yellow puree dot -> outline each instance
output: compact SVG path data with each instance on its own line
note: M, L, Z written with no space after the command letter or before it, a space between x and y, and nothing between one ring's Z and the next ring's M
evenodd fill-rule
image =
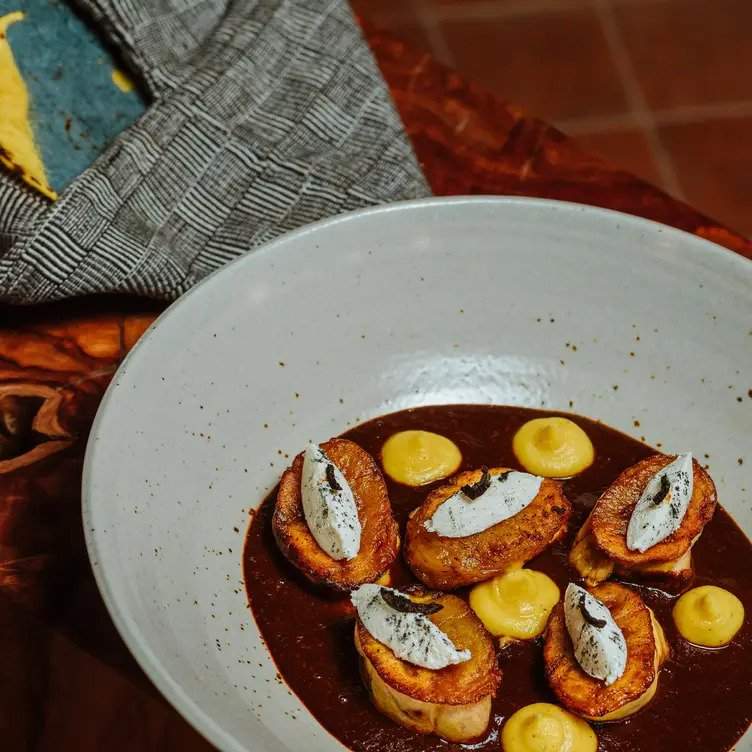
M508 719L502 730L502 749L506 752L596 752L598 743L596 735L586 722L555 705L547 703L535 703L521 708Z
M395 433L383 445L381 455L384 470L393 480L411 486L421 486L444 478L454 473L459 468L462 458L459 448L448 438L432 432L417 430L409 430Z
M469 597L470 605L491 634L498 637L511 637L517 639L532 639L543 633L551 611L560 598L559 588L546 574L528 569L516 569L475 586L471 591Z
M513 439L513 449L516 457L526 470L534 474L546 477L568 477L578 474L591 465L594 459L594 449L592 443L584 430L571 420L560 417L532 419L519 428Z
M735 595L720 587L709 585L694 588L682 595L677 601L673 610L673 618L679 632L688 641L704 647L719 647L728 644L740 629L744 621L745 615L743 604Z

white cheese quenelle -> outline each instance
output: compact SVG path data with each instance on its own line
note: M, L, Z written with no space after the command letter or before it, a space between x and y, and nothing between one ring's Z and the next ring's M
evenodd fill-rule
M643 552L665 539L679 528L687 511L693 492L693 466L691 453L679 455L650 479L642 493L631 515L626 534L626 545L629 550Z
M305 451L301 479L301 494L304 517L312 535L320 547L331 557L336 560L349 560L358 555L360 548L362 529L353 491L342 473L331 461L319 446L310 442Z
M413 602L405 595L396 590L369 583L362 585L352 593L351 598L363 626L374 638L391 649L398 658L420 667L436 670L467 661L472 657L469 650L458 650L450 638L426 616L434 605Z
M564 614L566 627L573 644L575 658L585 673L610 685L622 676L626 668L627 656L627 646L623 633L614 620L608 608L600 601L578 585L571 583L567 587L564 599Z
M443 537L456 538L465 537L479 533L499 523L512 517L527 507L537 496L543 479L538 476L516 471L508 471L492 476L486 471L479 482L470 486L465 486L447 499L438 507L431 518L424 523L425 529Z

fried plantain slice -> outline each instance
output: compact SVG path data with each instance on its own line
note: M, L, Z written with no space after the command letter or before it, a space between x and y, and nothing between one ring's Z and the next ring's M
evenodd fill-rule
M590 587L610 578L616 568L614 562L596 546L592 532L591 523L592 511L577 533L568 557L570 565Z
M590 523L594 544L617 564L627 569L631 569L637 566L673 562L680 559L689 550L713 515L716 507L716 491L713 481L703 468L693 459L693 492L686 512L679 528L666 538L643 552L627 549L626 534L632 513L648 481L676 457L655 453L623 471L598 499L590 517Z
M563 493L561 483L543 478L538 494L528 506L513 516L476 534L460 538L444 537L425 529L425 523L442 503L466 485L477 483L483 475L483 470L472 470L461 473L429 494L423 504L411 513L406 529L405 556L410 568L419 579L431 588L449 590L489 579L512 568L520 566L537 555L565 534L572 507ZM492 477L506 472L509 468L494 468L489 471Z
M618 578L659 588L669 593L678 594L684 591L692 582L694 575L691 548L677 559L672 561L626 567L617 564L612 560L596 545L591 526L589 516L577 534L568 556L570 565L588 585L592 586L608 579L615 574Z
M469 741L483 735L489 723L492 699L501 683L501 671L498 667L493 639L465 601L457 596L415 589L408 594L413 601L439 603L443 608L428 617L450 638L458 650L469 650L472 656L469 660L437 670L420 667L397 658L391 649L374 638L357 619L354 640L360 657L362 676L377 709L400 725L420 733L435 734L451 741Z
M574 647L566 627L563 603L558 603L551 615L544 640L544 663L547 680L559 700L567 709L590 720L599 721L619 720L635 713L651 700L657 688L659 670L669 655L669 650L662 628L652 612L635 591L623 585L607 582L588 590L610 610L613 619L622 631L627 645L627 661L624 673L611 686L590 676L581 668L574 655Z
M397 523L394 519L386 485L380 470L372 457L355 443L344 439L331 439L320 446L342 473L353 491L362 528L359 553L352 560L335 560L322 550L310 532L303 513L301 489L303 454L299 454L283 475L280 482L272 522L273 532L278 545L287 559L313 582L342 591L348 591L363 583L375 581L388 570L398 554L400 541Z

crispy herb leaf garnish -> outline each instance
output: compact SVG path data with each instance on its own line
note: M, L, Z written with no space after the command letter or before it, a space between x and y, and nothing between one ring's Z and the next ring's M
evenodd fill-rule
M583 617L587 623L599 629L606 626L606 620L595 617L588 611L585 602L585 595L583 592L580 596L578 604L579 609Z
M660 484L661 483L659 491L655 495L652 500L652 505L657 505L661 503L665 498L670 490L671 484L666 473L661 478Z
M482 477L475 483L462 486L461 490L463 494L471 500L475 500L484 493L489 488L491 481L491 477L487 466L482 466Z
M331 463L327 464L325 472L327 481L332 491L338 491L342 490L341 485L337 482L334 471L334 467Z
M380 593L383 600L392 608L403 613L415 613L425 615L429 615L439 611L444 607L440 604L435 602L423 603L419 603L401 594L385 588L381 588Z

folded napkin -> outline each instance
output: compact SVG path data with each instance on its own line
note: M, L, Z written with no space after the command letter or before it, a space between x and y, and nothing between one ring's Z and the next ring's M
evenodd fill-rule
M177 297L209 272L263 242L305 223L367 205L427 195L428 189L374 61L344 0L82 0L78 2L112 43L118 47L151 98L150 108L50 205L9 175L0 174L0 302L36 303L96 292L126 292L167 299Z

